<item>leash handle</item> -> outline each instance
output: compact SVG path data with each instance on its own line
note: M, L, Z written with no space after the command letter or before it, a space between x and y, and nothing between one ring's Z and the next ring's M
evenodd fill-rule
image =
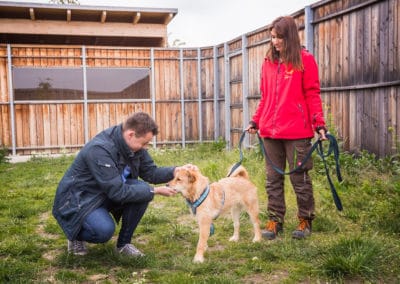
M335 161L336 172L339 183L342 181L342 177L340 169L339 158L339 149L337 141L334 136L328 133L326 135L329 141L329 146L328 150L326 154L324 153L323 148L322 141L319 139L313 144L310 150L299 165L295 168L289 172L285 172L281 169L274 165L272 161L268 155L265 149L263 141L258 132L257 131L257 135L261 149L263 155L268 162L273 168L276 172L282 175L289 175L295 172L302 170L304 165L312 155L315 150L321 158L323 162L326 174L334 201L336 208L340 211L344 210L343 209L342 203L330 176L328 167L325 159L333 153ZM242 144L247 131L243 131L240 138L238 147L240 154L240 158L238 162L233 166L231 170L227 176L229 177L241 164L243 160Z

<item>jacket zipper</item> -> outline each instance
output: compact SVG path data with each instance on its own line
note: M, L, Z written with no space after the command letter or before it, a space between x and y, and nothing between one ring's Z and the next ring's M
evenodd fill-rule
M275 94L275 101L277 105L278 99L278 80L280 72L281 63L279 59L278 64L276 79ZM277 110L277 106L276 104L274 114L273 127L274 127L272 132L272 136L275 136L276 130L275 126Z

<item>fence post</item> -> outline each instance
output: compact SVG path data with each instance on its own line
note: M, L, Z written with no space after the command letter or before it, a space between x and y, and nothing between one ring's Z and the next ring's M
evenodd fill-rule
M201 50L199 47L197 50L197 57L198 55L197 64L197 71L198 91L198 106L199 118L198 116L199 122L199 139L201 143L203 140L203 132L202 134L203 126L202 108L202 104L201 85Z
M304 8L305 12L305 18L304 22L305 28L305 38L306 48L312 55L314 51L313 43L314 45L314 36L313 23L312 25L313 19L313 10L312 10L310 5L309 5Z
M225 76L225 139L227 143L227 148L230 149L231 145L231 134L230 136L231 129L230 106L231 102L230 97L230 68L229 51L228 49L229 47L227 43L224 43L224 62L225 68L224 66Z
M218 54L218 50L217 46L213 46L213 55L214 83L214 140L216 141L220 135L220 124L219 122L220 118L219 105L218 101L219 95L219 73Z
M154 48L151 48L150 51L151 72L151 84L150 88L151 96L151 102L152 116L154 121L156 120L156 116L155 95L155 65L154 52ZM153 148L156 148L157 146L156 134L153 137Z
M184 85L184 81L183 62L183 50L184 49L180 48L179 75L180 73L180 84L181 104L181 120L182 140L182 147L185 148L186 144L185 137L186 139L185 128L185 110Z
M249 118L248 91L249 93L249 79L248 81L249 74L248 53L247 45L248 45L247 37L246 35L242 35L242 97L243 103L242 101L243 107L243 129L248 125L249 121L248 116ZM244 142L244 147L248 147L248 142L246 139Z
M9 99L10 113L11 127L11 131L12 155L15 156L16 154L16 138L15 119L15 115L14 98L13 94L12 73L12 64L11 45L7 43L7 49L8 69L8 87Z
M84 122L83 120L84 128L84 135L85 142L86 144L89 140L89 134L88 127L89 129L88 114L88 104L87 85L87 71L86 54L86 50L85 46L82 46L82 60L83 80L83 102L84 112L83 116Z

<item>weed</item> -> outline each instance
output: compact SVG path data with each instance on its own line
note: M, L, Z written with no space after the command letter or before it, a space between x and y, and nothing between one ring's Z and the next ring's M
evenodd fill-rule
M4 163L8 163L9 161L9 156L8 156L10 152L8 148L5 147L0 144L0 164Z

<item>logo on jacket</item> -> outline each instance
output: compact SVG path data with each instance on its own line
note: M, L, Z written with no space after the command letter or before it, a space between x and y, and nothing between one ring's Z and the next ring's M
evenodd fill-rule
M284 74L284 79L288 79L293 76L294 70L292 69L290 70L286 70Z

